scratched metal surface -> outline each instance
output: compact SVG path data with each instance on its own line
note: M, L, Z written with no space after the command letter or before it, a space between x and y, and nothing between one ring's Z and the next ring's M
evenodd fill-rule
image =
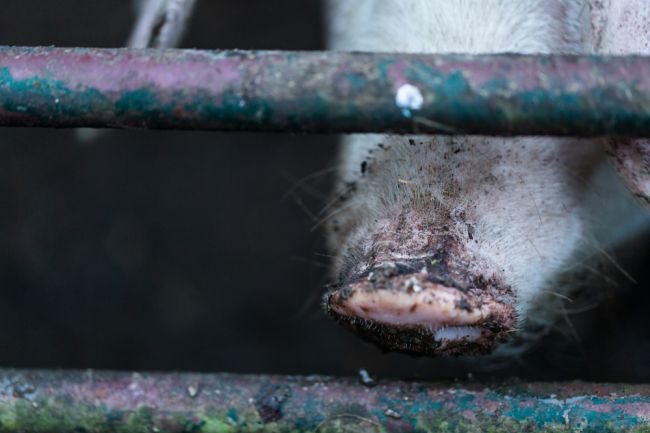
M634 136L650 136L650 58L494 55L481 56L304 52L240 51L125 50L39 47L0 47L0 126L17 126L147 128L266 131L285 132L374 132L515 135L569 135L592 136L607 134Z
M167 374L1 370L0 375L0 431L33 433L102 432L146 433L219 432L441 432L595 432L650 432L650 391L647 385L593 384L577 382L559 383L508 383L492 384L470 383L380 382L364 385L353 379L338 379L322 376L256 376L221 374Z

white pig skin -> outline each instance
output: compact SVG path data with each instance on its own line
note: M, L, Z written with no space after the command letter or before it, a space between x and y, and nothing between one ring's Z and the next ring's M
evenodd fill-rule
M444 137L361 135L347 137L341 147L338 193L342 199L329 215L328 241L335 258L335 271L342 285L384 264L425 257L436 242L444 240L472 278L484 278L511 289L515 299L518 332L553 323L558 300L572 295L572 275L587 268L607 250L647 226L648 219L608 161L605 148L599 140L563 138L502 138L467 136ZM591 53L600 48L595 42L597 36L606 40L609 47L626 47L626 41L608 36L618 29L598 27L600 18L591 14L595 5L581 0L329 0L327 9L331 49L339 50L438 53ZM366 321L380 316L358 311ZM442 328L434 335L451 335ZM647 43L635 48L647 52ZM464 354L461 348L451 354Z
M595 45L600 53L617 55L650 54L650 1L644 0L592 0L594 13ZM650 205L650 141L646 139L639 140L621 139L610 139L606 141L609 146L613 163L626 180L633 193L646 205Z
M196 0L135 0L134 2L138 18L132 34L129 41L128 46L132 48L145 48L149 47L166 48L171 48L176 47L182 36L194 6ZM155 30L160 25L160 29L157 36Z

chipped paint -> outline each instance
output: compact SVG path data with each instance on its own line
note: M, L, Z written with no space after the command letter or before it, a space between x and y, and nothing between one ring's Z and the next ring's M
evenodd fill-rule
M244 51L148 50L29 47L0 47L0 126L150 128L308 132L372 132L513 135L532 134L597 136L607 134L650 137L650 57L480 55L476 56L373 53Z
M401 109L404 116L408 118L412 117L412 111L419 110L421 109L424 103L424 99L421 92L417 87L410 84L404 84L397 90L396 97L396 105Z
M0 375L0 431L19 433L72 432L177 433L357 431L396 432L572 432L650 432L650 391L646 385L588 384L579 382L559 383L509 383L501 384L388 382L379 380L373 388L361 384L354 378L255 376L220 374L137 374L86 371L82 372L1 370ZM200 384L200 391L194 395L187 390Z

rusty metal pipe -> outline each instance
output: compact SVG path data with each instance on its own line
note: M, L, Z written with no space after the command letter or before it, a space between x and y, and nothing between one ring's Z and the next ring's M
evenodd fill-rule
M0 431L11 433L122 432L126 433L237 432L338 432L342 431L393 432L640 432L650 431L650 386L582 383L516 383L494 384L462 383L424 383L380 381L371 387L352 379L339 379L316 376L302 377L232 375L228 374L157 374L101 372L0 370Z
M632 57L484 55L478 56L316 52L269 52L11 47L0 47L0 126L199 129L326 133L367 132L514 135L544 134L593 136L607 134L650 137L650 57Z

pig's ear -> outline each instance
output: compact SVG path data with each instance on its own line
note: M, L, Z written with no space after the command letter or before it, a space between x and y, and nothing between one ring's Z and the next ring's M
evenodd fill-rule
M609 148L610 159L630 190L647 208L650 208L650 140L646 139L626 139L610 138L606 140Z
M650 0L589 0L591 8L594 45L596 53L617 55L634 54L650 55ZM612 138L607 140L612 161L634 195L650 207L650 139L628 139Z
M144 48L148 47L165 48L171 48L177 46L184 32L186 26L195 4L195 0L134 0L136 8L137 20L128 44L132 48Z

